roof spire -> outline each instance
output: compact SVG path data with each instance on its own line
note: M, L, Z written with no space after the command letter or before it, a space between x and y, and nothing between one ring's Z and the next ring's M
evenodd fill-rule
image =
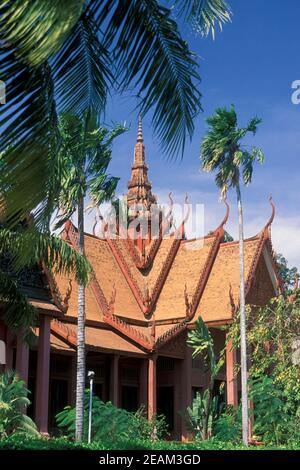
M142 128L142 118L140 113L138 119L138 125L137 140L134 147L134 158L131 170L131 178L128 184L127 202L129 207L135 204L143 204L149 209L152 204L156 203L156 199L151 190L151 184L148 178L148 168L146 162L145 149Z
M143 139L142 126L142 118L141 113L139 113L138 120L138 129L137 138L137 142L139 142L143 143Z

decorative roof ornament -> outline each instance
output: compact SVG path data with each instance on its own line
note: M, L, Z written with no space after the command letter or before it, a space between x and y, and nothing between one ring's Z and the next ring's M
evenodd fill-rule
M230 208L226 197L225 197L221 199L223 200L222 201L226 207L226 212L224 217L222 221L218 227L214 230L214 234L217 235L219 232L224 230L224 226L227 222L229 217L230 212Z
M276 211L275 205L272 198L272 195L270 195L269 198L269 202L271 206L272 210L271 215L263 230L264 234L269 237L271 233L271 226L274 220Z
M142 118L140 113L139 112L138 121L138 129L137 138L137 142L139 142L143 143L143 139L142 124Z

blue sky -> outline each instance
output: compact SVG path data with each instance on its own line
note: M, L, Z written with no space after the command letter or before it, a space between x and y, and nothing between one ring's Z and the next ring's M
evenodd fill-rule
M246 236L254 235L262 228L271 213L267 197L272 194L277 209L272 231L273 241L275 250L283 253L291 264L300 266L300 219L298 215L300 204L298 189L300 182L299 158L300 144L300 107L291 103L291 83L300 78L299 55L300 31L299 27L300 9L300 0L242 0L229 0L233 13L232 23L225 25L222 32L218 32L215 39L196 37L188 27L183 27L182 32L192 48L199 56L202 81L200 88L204 112L197 117L193 140L186 148L183 160L170 162L166 159L152 133L150 115L143 119L144 137L153 190L163 202L171 189L176 202L182 202L185 192L189 192L191 203L203 203L205 207L205 232L213 229L223 217L224 209L219 202L219 195L212 176L199 171L199 154L200 142L206 130L205 118L213 112L216 107L235 104L241 125L254 115L261 117L263 121L256 136L249 142L263 149L266 159L264 165L255 167L253 183L243 190L245 213ZM136 100L127 94L123 96L113 96L108 105L106 116L106 123L125 121L131 125L130 131L116 141L113 148L113 158L110 168L112 174L121 177L119 192L124 194L129 177L137 126L137 117L135 112ZM233 192L229 197L232 213L226 230L237 237L235 196Z

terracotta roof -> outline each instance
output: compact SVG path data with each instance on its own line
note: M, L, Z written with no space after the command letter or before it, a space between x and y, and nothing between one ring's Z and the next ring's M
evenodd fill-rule
M94 275L87 290L86 309L87 319L106 322L109 329L87 329L87 339L89 346L115 348L113 341L117 344L126 337L131 347L150 352L177 335L186 328L187 323L192 322L200 315L208 322L225 322L231 319L239 301L239 249L238 242L222 243L224 232L223 225L227 220L228 208L223 222L210 236L196 240L177 240L175 236L162 240L151 264L145 268L136 264L136 258L124 239L102 239L86 234L85 239L86 255L93 267ZM272 261L272 250L268 223L260 235L245 241L245 271L246 287L248 291L257 269L259 259L264 246L269 252ZM66 316L77 316L77 287L74 281ZM77 247L77 231L70 222L66 228L66 233L75 248ZM56 279L62 297L68 288L69 280L60 275ZM104 333L109 343L101 342Z
M140 354L146 354L142 349L128 341L123 337L117 333L108 329L92 327L85 327L85 333L86 345L88 350L106 351L119 351L127 353ZM74 351L76 347L72 342L74 341L67 338L73 337L75 341L77 334L77 329L75 325L69 324L63 324L61 332L60 330L55 328L55 321L51 323L51 345L56 348ZM35 332L38 336L38 331ZM61 324L63 322L56 322ZM62 330L66 328L65 332Z
M238 305L239 301L239 245L237 241L230 243L222 243L212 269L204 292L197 309L195 320L200 314L206 322L231 319L234 311ZM246 288L250 288L251 280L252 269L255 269L263 247L266 242L263 233L255 237L244 241L245 271Z

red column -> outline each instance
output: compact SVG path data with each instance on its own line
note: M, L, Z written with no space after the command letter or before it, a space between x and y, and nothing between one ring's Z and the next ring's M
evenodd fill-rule
M227 401L227 405L237 406L238 404L237 382L237 378L234 370L236 362L236 350L232 348L232 342L228 341L226 348L226 383Z
M28 381L28 377L29 355L29 348L27 344L23 341L23 337L22 332L19 332L17 336L17 341L16 362L16 371L21 379L25 381L25 382L27 386Z
M187 407L191 406L192 402L192 348L186 345L185 358L181 362L181 411L180 415L181 419L181 438L184 442L191 438L190 434L187 429L183 416L186 412Z
M111 359L110 378L110 400L115 406L119 406L119 355L113 355Z
M157 409L157 388L156 365L157 357L158 356L154 355L148 358L148 419L150 420L156 415Z
M76 380L77 360L76 355L70 357L70 367L69 374L68 395L68 401L71 406L75 406L76 402Z
M47 316L41 316L40 319L39 332L38 355L37 373L36 394L35 414L35 418L39 431L44 434L48 434L48 419L49 397L49 384L50 362L50 326L51 318Z
M144 406L146 411L147 407L147 388L148 368L148 360L146 359L142 359L141 362L139 380L139 398L140 406Z

